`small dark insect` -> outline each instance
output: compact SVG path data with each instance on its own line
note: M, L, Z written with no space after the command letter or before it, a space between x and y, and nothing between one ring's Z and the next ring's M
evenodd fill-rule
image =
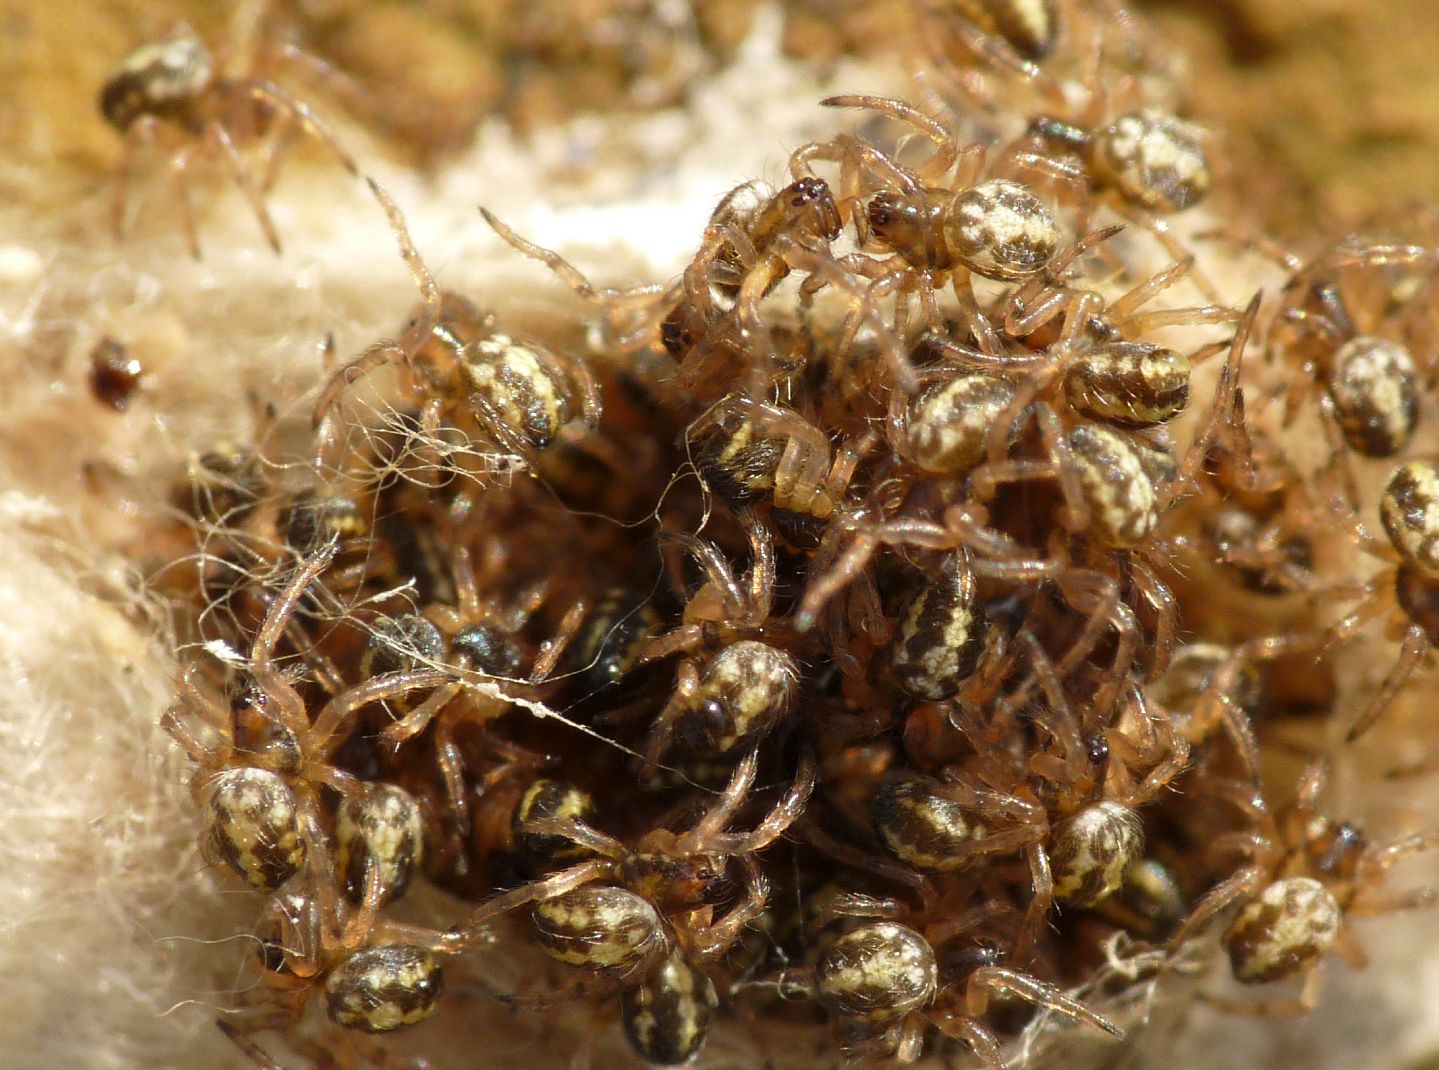
M159 143L169 154L168 169L174 189L174 199L192 256L201 257L189 192L189 171L198 154L217 155L249 202L272 249L280 253L280 241L263 196L273 184L296 129L328 146L352 175L358 175L357 167L316 112L271 80L263 66L250 73L227 73L191 28L181 23L162 39L144 45L131 53L101 89L99 104L103 117L125 137L125 151L112 202L112 221L117 237L123 233L128 189L134 159L140 148ZM251 140L263 143L262 176L258 181L239 146ZM291 57L293 49L266 57L269 64Z
M119 342L107 337L98 342L91 354L90 362L89 383L92 394L100 401L121 412L126 410L141 382L144 371L140 361L129 353L128 347Z

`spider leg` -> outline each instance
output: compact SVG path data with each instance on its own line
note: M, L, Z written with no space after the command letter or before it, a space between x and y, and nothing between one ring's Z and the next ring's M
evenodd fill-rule
M1265 882L1266 874L1263 868L1257 865L1248 865L1239 870L1206 893L1197 903L1169 940L1167 946L1171 952L1177 952L1187 943L1199 935L1215 918L1236 901L1257 891Z
M419 705L406 713L403 717L387 726L380 732L379 741L382 747L395 752L405 742L422 732L442 709L459 694L463 686L456 681L437 689Z
M139 117L127 128L123 141L121 158L112 192L110 210L112 230L117 241L125 236L125 217L128 200L129 186L132 176L136 152L143 145L151 145L155 142L161 121L153 115L144 115Z
M758 825L748 833L734 834L714 832L701 841L720 853L744 856L763 849L781 836L800 816L816 784L816 766L813 758L807 754L802 757L794 782L786 793ZM732 784L740 779L738 773Z
M489 941L489 934L483 927L493 920L520 906L558 896L604 876L610 871L613 864L608 858L588 861L493 897L481 904L462 922L447 932L438 934L438 950L454 953L474 949Z
M1081 1002L1066 995L1053 985L1033 979L1008 968L996 966L984 966L975 970L966 985L966 1002L968 1010L977 1017L986 1010L989 991L1014 995L1120 1038L1124 1036L1123 1030Z
M189 194L188 169L193 148L187 147L177 152L170 164L172 186L175 198L180 213L182 227L191 256L197 261L202 259L198 236L197 227Z
M300 125L305 132L327 146L351 175L359 177L360 173L355 161L343 148L325 121L306 104L272 82L266 80L236 79L226 87L268 105L283 114L288 113Z
M332 698L322 709L307 732L312 756L317 758L326 757L343 742L353 718L364 706L416 690L438 687L452 682L452 675L446 670L426 668L385 674L374 677Z
M1028 963L1043 930L1053 903L1053 881L1048 856L1043 844L1035 842L1026 849L1031 869L1032 898L1025 914L1014 949L1014 962L1022 964Z
M205 137L218 151L232 177L249 203L272 250L279 256L282 252L280 240L262 193L226 127L218 121L211 121L205 125Z
M1365 710L1346 733L1345 742L1352 743L1370 729L1394 701L1410 677L1433 646L1424 629L1419 624L1413 624L1407 630L1398 658Z
M1323 988L1324 971L1322 962L1310 969L1306 975L1299 994L1293 998L1268 1000L1260 1002L1245 1002L1201 993L1199 998L1206 1003L1227 1013L1245 1017L1284 1018L1302 1017L1313 1011L1318 1005Z
M991 1031L980 1023L967 1016L947 1011L930 1013L929 1019L944 1035L961 1041L967 1044L986 1070L1006 1070L1007 1064L1000 1045Z
M762 915L768 902L770 887L768 879L750 855L740 855L739 860L744 875L745 894L743 899L733 907L717 922L693 934L695 945L693 957L699 961L720 956L729 951L744 930Z
M248 1058L261 1070L284 1070L283 1066L275 1061L272 1057L257 1045L247 1032L243 1032L233 1024L218 1017L215 1022L216 1027Z

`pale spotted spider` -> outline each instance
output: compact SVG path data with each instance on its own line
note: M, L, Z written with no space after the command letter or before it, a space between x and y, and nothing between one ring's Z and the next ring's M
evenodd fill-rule
M572 420L591 430L598 424L601 408L600 389L582 355L557 353L541 343L500 333L493 316L481 312L464 298L441 292L414 245L400 211L382 188L371 180L370 186L386 213L404 259L423 298L423 305L397 341L381 341L335 371L323 386L312 416L319 437L322 466L337 444L332 414L349 385L378 368L396 364L402 371L401 388L420 409L419 431L422 438L435 441L445 422L463 432L473 424L481 435L516 457L528 460L550 445Z
M1176 413L1187 402L1188 359L1159 347L1123 342L1084 348L1065 338L1045 352L997 360L963 347L944 347L948 359L924 369L918 376L922 390L911 402L892 397L888 425L890 443L920 471L969 476L970 503L947 510L942 522L919 518L888 519L883 508L868 504L850 510L829 526L795 621L802 630L812 625L822 605L862 573L879 545L919 545L941 550L966 547L979 553L973 565L984 574L1018 580L1054 577L1070 570L1062 560L1027 548L985 525L985 508L1003 484L1033 480L1054 481L1062 492L1061 527L1112 549L1129 549L1150 542L1167 501L1190 483L1233 407L1238 368L1258 312L1258 297L1247 308L1228 347L1228 353L1213 405L1179 464L1161 444L1135 433ZM1174 278L1173 270L1154 277L1113 306L1122 315L1145 316L1136 309ZM1022 421L1036 424L1044 459L1008 458ZM1171 602L1143 566L1136 574L1149 601L1162 608ZM1090 317L1081 307L1066 323L1066 334L1076 334ZM1154 313L1186 320L1192 311L1204 322L1215 322L1208 309ZM1062 384L1064 404L1045 396L1054 382ZM1109 605L1117 603L1117 590L1101 581Z
M904 337L911 293L919 296L926 326L935 331L944 325L935 290L950 282L962 319L984 352L1000 354L1003 345L977 304L971 275L1009 283L1026 279L1043 269L1061 246L1062 234L1048 207L1026 187L1001 177L980 181L986 159L983 146L976 143L961 150L941 123L903 101L869 96L839 96L821 102L830 106L869 109L913 127L935 144L934 154L913 172L871 146L846 136L831 142L806 146L794 155L791 166L800 174L815 158L838 161L846 200L857 200L869 190L878 189L865 205L855 207L854 220L861 246L877 244L892 253L884 261L861 255L845 257L844 263L870 279L868 294L872 303L896 294L895 332ZM860 317L852 312L846 325L844 347L860 326Z
M244 672L250 683L229 702L221 701L202 681L205 666L198 660L185 664L179 675L177 704L165 713L161 724L198 765L190 785L203 814L205 853L261 891L274 891L296 873L325 840L320 818L319 788L324 784L347 797L362 796L372 790L353 776L329 764L330 757L345 740L359 712L367 705L447 683L448 673L430 667L380 675L334 694L313 715L286 670L276 663L275 650L302 598L333 559L335 545L332 541L306 560L271 604L245 658Z
M420 854L410 832L417 831L418 817L413 798L398 808L387 803L357 816L373 825L374 835L349 838L349 847L359 838L365 842L363 891L352 908L338 896L328 847L323 839L313 841L308 874L303 886L274 896L268 906L256 956L261 985L246 992L242 1005L216 1020L221 1031L262 1070L280 1070L278 1064L254 1041L254 1034L267 1031L285 1032L290 1043L303 1051L307 1042L294 1034L314 996L323 991L330 1020L357 1033L382 1034L416 1025L435 1014L443 988L443 970L437 955L422 943L409 942L412 933L425 939L427 932L379 918L385 880L407 883L420 864ZM343 877L346 870L342 819L342 851L337 872Z
M364 660L367 673L412 671L427 666L449 668L453 678L379 732L380 746L394 752L434 723L433 749L458 834L467 837L470 828L469 795L464 783L464 763L455 732L463 723L482 727L511 709L502 694L531 697L550 676L582 624L589 606L582 601L571 606L555 629L555 634L541 644L527 674L522 674L524 653L518 638L523 626L552 594L553 581L540 581L518 592L509 605L480 592L496 582L505 557L501 551L486 555L483 578L478 575L468 548L460 546L452 552L451 570L457 605L432 604L423 612L380 622L371 637ZM523 761L524 755L502 740L485 733L486 746L510 762ZM493 682L505 685L500 695L474 687L477 682Z
M701 958L723 954L764 908L769 886L760 871L744 866L745 898L717 919L711 911L716 896L724 896L730 884L730 863L741 863L780 838L802 812L814 785L814 762L803 758L793 784L753 830L737 833L726 830L753 787L759 759L753 750L740 761L725 788L694 825L683 833L655 827L630 846L576 819L532 817L526 832L561 838L587 850L588 859L490 899L438 939L440 948L460 952L489 941L488 924L518 906L535 903L535 919L541 943L559 960L625 977L662 957L676 939ZM626 923L612 932L593 933L585 923L567 922L568 908L609 895L619 908L613 917Z
M794 409L773 402L757 401L742 392L731 392L714 403L686 428L683 442L692 463L710 489L736 509L769 502L772 514L787 529L829 519L843 500L858 465L875 441L874 435L864 435L835 449L826 434Z
M489 924L517 907L531 904L535 935L543 949L557 961L589 972L569 987L579 991L624 989L647 983L679 951L688 963L702 963L722 957L765 909L770 884L752 857L778 839L801 814L815 783L815 763L803 757L793 783L757 826L743 833L726 830L751 790L759 763L753 750L740 761L724 790L688 830L679 833L662 826L649 830L630 846L575 818L532 817L525 825L525 832L572 843L588 856L582 861L490 899L449 932L432 934L431 946L440 951L464 951L489 942ZM743 897L722 914L717 909L732 893L734 868L739 871Z
M715 545L683 533L666 532L662 538L684 549L704 573L705 583L686 600L682 625L645 643L637 654L640 662L651 662L679 654L685 655L676 670L673 693L650 729L642 777L651 775L672 740L677 738L689 753L702 758L715 758L761 739L789 712L797 695L800 671L794 655L762 638L774 602L775 552L768 530L751 512L741 511L737 517L749 540L752 561L747 575L739 579Z
M952 721L984 757L969 767L947 767L938 779L909 771L890 773L870 800L871 818L877 838L902 864L926 874L965 871L980 857L1024 852L1030 870L1032 894L1016 944L1016 958L1022 962L1034 947L1054 903L1090 908L1118 891L1129 866L1141 856L1143 840L1137 810L1182 771L1189 752L1162 717L1143 706L1105 731L1087 734L1041 648L1034 644L1027 655L1042 677L1043 700L1012 714L996 706L985 724L972 703L957 703ZM1024 716L1038 724L1049 741L1022 762L998 754L990 741L1004 724Z
M1376 617L1384 615L1406 628L1398 657L1371 700L1349 730L1346 739L1351 742L1372 727L1400 693L1408 679L1439 641L1439 509L1439 466L1428 460L1418 460L1399 465L1392 473L1380 497L1379 514L1387 540L1378 539L1356 515L1353 505L1336 495L1330 499L1334 514L1347 525L1360 550L1393 565L1364 584L1335 593L1357 595L1362 604L1327 632L1330 642L1347 640ZM1404 771L1418 773L1433 767L1438 757Z
M1400 269L1426 268L1433 277L1437 251L1422 246L1344 243L1306 263L1273 243L1241 239L1239 245L1264 253L1289 273L1277 312L1271 347L1297 366L1304 375L1285 389L1285 421L1291 423L1317 386L1322 386L1321 409L1349 449L1366 458L1388 458L1400 454L1412 440L1418 423L1422 373L1406 341L1395 337L1409 304L1401 296L1407 285L1422 281L1421 275L1399 274Z
M1196 126L1158 107L1123 105L1115 99L1121 95L1138 96L1136 79L1125 77L1116 88L1105 84L1099 64L1100 50L1096 49L1088 79L1091 88L1086 102L1076 108L1068 103L1068 95L1060 91L1054 99L1060 113L1032 117L1025 134L1001 150L997 168L1000 173L1029 175L1053 185L1076 209L1076 232L1084 233L1097 203L1103 203L1120 216L1147 229L1176 261L1189 254L1164 217L1194 207L1205 199L1214 183L1208 134ZM1219 301L1215 287L1204 275L1195 270L1194 283L1212 303Z
M1433 845L1425 835L1410 835L1382 844L1372 842L1354 824L1330 820L1317 806L1326 782L1326 762L1313 762L1300 777L1295 801L1275 815L1250 783L1213 781L1214 792L1239 810L1247 828L1212 840L1212 851L1239 851L1247 861L1204 895L1169 942L1170 950L1177 952L1233 906L1240 905L1221 937L1236 979L1243 984L1261 984L1303 978L1302 990L1295 998L1248 1003L1210 997L1211 1001L1232 1012L1257 1015L1299 1015L1316 1007L1322 985L1322 960L1334 948L1357 967L1366 961L1348 926L1349 918L1430 907L1437 896L1432 888L1386 893L1381 890L1387 870L1401 860Z
M1089 319L1080 300L1071 311L1062 338L1040 356L988 433L984 462L968 476L977 504L990 502L1000 484L1035 479L1054 480L1065 500L1059 519L1069 531L1093 537L1100 545L1120 549L1135 548L1150 539L1167 504L1193 483L1211 447L1227 422L1233 422L1240 364L1258 316L1258 294L1243 313L1210 307L1153 312L1166 323L1203 324L1238 321L1232 340L1203 347L1192 359L1157 346L1127 341L1124 331L1115 331L1118 339L1086 347L1078 343L1079 326ZM1169 456L1162 439L1145 438L1140 432L1166 421L1187 406L1189 369L1192 362L1227 350L1214 399L1179 463ZM1035 421L1047 456L1042 460L1007 460L1017 421L1026 418ZM1132 290L1110 307L1130 312L1171 281L1183 262ZM1058 380L1065 402L1059 406L1045 395Z
M842 1053L852 1058L888 1060L901 1064L914 1063L922 1052L927 1024L971 1047L987 1070L1002 1070L1007 1064L998 1040L984 1020L993 996L1018 998L1119 1038L1124 1034L1108 1019L1054 986L1004 964L1008 954L1002 944L984 938L983 929L1002 909L989 902L927 925L899 902L843 892L825 910L824 917L867 919L833 939L816 966L783 971L774 982L783 994L811 996L834 1015L835 1036ZM950 946L962 936L970 936L974 946L966 953L956 954Z
M279 254L280 241L264 199L297 128L328 147L352 176L359 171L322 119L311 108L271 80L269 67L299 55L292 47L262 52L250 73L227 71L225 59L215 57L188 25L180 24L159 40L145 44L130 54L101 89L99 105L104 118L124 136L124 153L112 200L112 221L117 237L123 233L128 190L135 157L142 147L160 144L170 153L168 166L174 189L174 198L191 254L198 260L201 254L189 193L189 171L198 153L218 156L248 201L271 247ZM258 181L240 148L249 141L263 141L262 178Z

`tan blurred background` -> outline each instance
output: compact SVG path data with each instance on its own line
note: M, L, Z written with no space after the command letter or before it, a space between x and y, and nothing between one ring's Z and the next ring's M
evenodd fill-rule
M361 113L399 158L423 167L466 145L479 121L500 113L528 130L570 112L579 101L589 108L662 106L680 101L691 80L735 50L761 5L755 0L701 0L685 5L626 0L277 0L265 6L310 51L343 73L318 81ZM1266 223L1284 232L1311 228L1316 219L1344 225L1414 201L1439 201L1439 4L1366 0L1138 0L1139 8L1191 57L1194 115L1230 134L1241 169L1264 173ZM97 117L93 95L114 62L142 38L183 17L209 40L222 39L234 5L196 0L98 0L83 7L0 0L0 145L11 159L29 160L49 172L39 196L63 198L110 166L118 140ZM785 51L822 65L847 51L882 51L904 30L903 5L893 0L787 0L781 5ZM672 46L678 36L702 41L702 50Z

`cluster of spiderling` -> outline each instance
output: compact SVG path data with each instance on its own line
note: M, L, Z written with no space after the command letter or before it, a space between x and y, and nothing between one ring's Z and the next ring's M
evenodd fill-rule
M1300 711L1353 719L1352 739L1382 717L1439 635L1439 467L1409 448L1428 396L1413 345L1432 337L1435 251L1424 246L1346 242L1305 259L1252 240L1234 255L1277 259L1287 280L1271 297L1226 302L1195 264L1226 236L1181 239L1172 221L1216 186L1210 140L1156 104L1146 46L1097 4L971 0L919 6L934 62L924 103L851 95L823 101L869 121L793 152L787 186L747 181L722 198L676 284L609 292L485 213L506 242L551 266L594 310L593 329L530 338L434 281L384 191L379 196L423 298L411 321L319 384L309 482L291 486L253 447L221 447L195 461L182 493L205 541L192 599L209 653L186 660L165 726L193 759L206 857L269 898L272 929L258 934L260 987L220 1025L262 1067L265 1031L302 1036L309 999L322 991L333 1022L369 1034L413 1026L439 1010L446 961L501 953L493 940L529 940L557 963L551 977L506 999L537 1015L572 996L614 1008L641 1061L685 1064L724 1019L814 1030L847 1057L908 1062L955 1040L988 1070L1003 1070L1007 1037L1073 1026L1122 1037L1144 1014L1117 1021L1116 974L1145 985L1193 958L1215 930L1241 983L1305 980L1295 1000L1233 1005L1254 1012L1312 1005L1319 966L1353 915L1426 904L1428 892L1383 893L1389 865L1426 845L1417 835L1378 844L1321 809L1324 761L1271 797L1258 722ZM233 109L254 107L328 137L316 118L267 82L195 74L197 45L185 39L131 61L105 94L106 114L131 129L173 128L227 153ZM1357 715L1320 686L1348 641L1383 613L1409 628L1392 672ZM1314 541L1322 525L1395 566L1360 588L1326 573ZM447 926L401 922L390 905L421 878L456 897ZM381 367L399 373L391 419L361 428L355 384ZM1378 502L1383 540L1362 519L1361 474L1399 458ZM1328 435L1328 456L1308 465L1284 449L1297 421Z

